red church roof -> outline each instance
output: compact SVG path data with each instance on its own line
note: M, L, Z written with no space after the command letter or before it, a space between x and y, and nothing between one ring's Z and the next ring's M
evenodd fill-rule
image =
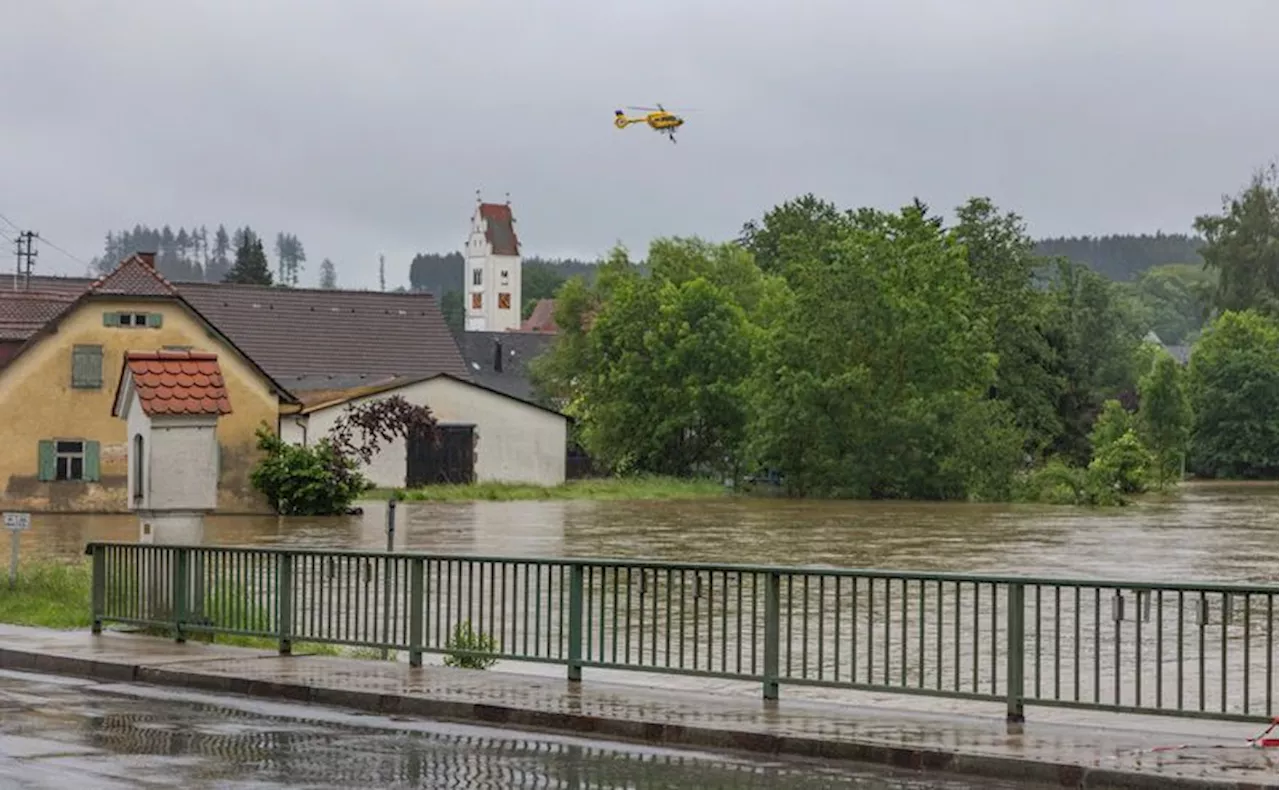
M514 227L514 219L510 206L506 204L481 203L479 207L480 217L486 221L486 238L492 249L493 254L514 256L519 254L519 243Z

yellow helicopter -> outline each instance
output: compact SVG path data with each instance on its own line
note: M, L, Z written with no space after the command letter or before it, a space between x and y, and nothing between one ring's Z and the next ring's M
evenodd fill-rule
M644 107L628 107L627 109L643 111L647 114L640 116L628 116L620 109L615 111L615 126L621 130L633 124L643 123L661 134L667 135L671 141L675 143L675 133L684 123L684 119L666 110L659 104L656 108Z

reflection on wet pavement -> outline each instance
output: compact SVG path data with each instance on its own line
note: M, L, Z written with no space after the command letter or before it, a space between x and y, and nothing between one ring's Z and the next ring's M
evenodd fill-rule
M0 671L0 789L83 789L139 787L226 788L416 787L431 788L693 788L857 788L861 790L967 790L980 787L1007 790L1026 785L901 773L846 764L795 762L662 749L426 721L361 715L314 706L291 705L228 697L219 705L184 697L183 693Z

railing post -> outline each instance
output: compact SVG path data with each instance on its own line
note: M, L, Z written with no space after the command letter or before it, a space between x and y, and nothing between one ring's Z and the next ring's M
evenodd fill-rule
M767 700L776 700L779 696L780 618L780 602L781 574L777 572L769 572L767 576L765 594L764 653L764 668L763 697Z
M175 642L182 643L186 641L183 631L183 625L187 620L187 595L189 587L189 570L188 566L189 554L187 548L175 548L175 577L173 581L172 599L173 627Z
M293 555L288 552L279 552L277 556L277 586L276 590L278 637L278 652L282 655L290 655L292 647L293 623Z
M91 612L93 634L101 634L103 629L103 617L105 613L105 597L106 585L105 572L106 568L105 557L105 547L95 544L92 549Z
M575 562L570 569L570 589L568 635L568 679L572 682L580 682L582 673L583 613L583 582L584 570L581 564Z
M1008 584L1006 637L1007 721L1011 723L1020 723L1024 721L1025 628L1025 589L1023 583L1012 582Z
M411 667L421 667L423 655L424 595L424 582L425 564L422 558L416 557L410 559L409 581L410 585L409 618L409 662Z

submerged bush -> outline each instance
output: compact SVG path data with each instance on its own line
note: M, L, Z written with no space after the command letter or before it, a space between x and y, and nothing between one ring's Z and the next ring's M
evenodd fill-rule
M358 462L335 448L327 438L308 446L295 445L279 438L265 425L257 430L258 446L265 454L251 472L251 482L255 488L266 496L278 512L284 515L335 515L345 513L353 501L369 487L369 483L359 472Z

